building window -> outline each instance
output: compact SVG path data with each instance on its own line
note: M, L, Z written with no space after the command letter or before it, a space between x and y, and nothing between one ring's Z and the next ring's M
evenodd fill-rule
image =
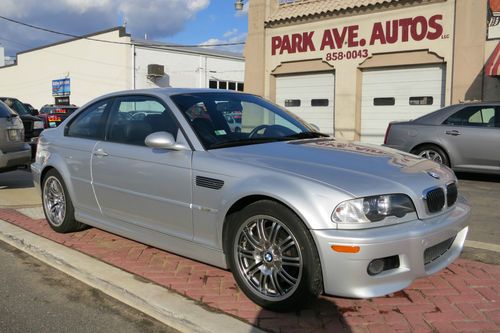
M373 105L376 106L391 106L395 105L395 98L393 97L380 97L378 98L374 98L373 101Z
M231 90L236 90L236 82L228 82L228 89Z
M433 105L433 97L429 96L425 96L423 97L410 97L409 100L409 105Z
M214 80L210 80L209 83L209 88L212 89L217 89L218 87L218 81Z
M244 83L242 83L238 82L237 85L237 91L243 92L244 90Z
M314 107L325 107L329 105L329 100L327 99L312 99L311 102L311 106Z
M285 101L285 107L300 107L301 105L301 100L299 99L288 99L286 100Z
M219 81L219 85L218 89L227 89L227 82L225 81Z

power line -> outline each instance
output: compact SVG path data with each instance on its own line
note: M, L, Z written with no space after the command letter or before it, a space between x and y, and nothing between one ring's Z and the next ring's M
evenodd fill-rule
M79 39L84 39L92 41L101 42L110 44L129 45L137 45L149 47L153 48L182 47L186 48L203 47L214 47L231 46L244 45L244 42L226 43L211 44L181 45L177 45L146 43L134 43L114 41L105 40L67 33L54 30L30 24L9 18L0 15L0 19L1 19L20 25L34 29L39 30L50 33L64 36Z

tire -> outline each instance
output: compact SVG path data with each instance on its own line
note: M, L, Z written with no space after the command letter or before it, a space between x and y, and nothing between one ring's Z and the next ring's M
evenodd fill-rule
M317 297L323 290L321 266L315 243L309 231L301 220L290 210L277 202L266 200L261 200L247 206L240 211L229 216L225 247L227 260L240 289L253 301L264 308L274 311L288 311L299 308L309 301Z
M60 175L54 168L53 170L48 171L42 181L42 204L47 222L53 230L59 233L66 233L78 231L85 229L86 225L75 220L74 215L74 208L66 187L65 184Z
M412 153L421 157L426 158L431 160L445 165L449 167L450 167L450 164L449 159L446 153L439 147L435 145L424 145L420 147L417 147L419 148L413 150Z

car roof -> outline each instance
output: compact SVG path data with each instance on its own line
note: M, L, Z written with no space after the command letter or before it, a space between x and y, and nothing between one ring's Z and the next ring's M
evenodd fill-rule
M110 97L120 96L127 95L152 95L160 97L169 97L174 95L183 94L209 93L228 93L241 94L242 92L231 90L222 90L206 88L154 88L150 89L146 89L128 90L116 92L111 93L100 97L99 99L103 97L109 98Z

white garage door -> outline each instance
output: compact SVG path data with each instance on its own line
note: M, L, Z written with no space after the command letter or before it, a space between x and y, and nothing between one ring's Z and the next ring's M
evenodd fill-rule
M334 134L334 89L335 81L333 73L319 73L321 74L293 75L280 76L276 78L276 103L283 106L309 123L317 125L323 133Z
M387 126L392 121L402 121L414 119L438 109L444 105L444 71L442 65L428 65L430 66L408 67L395 69L373 70L367 70L363 72L361 117L361 141L371 143L382 144Z

